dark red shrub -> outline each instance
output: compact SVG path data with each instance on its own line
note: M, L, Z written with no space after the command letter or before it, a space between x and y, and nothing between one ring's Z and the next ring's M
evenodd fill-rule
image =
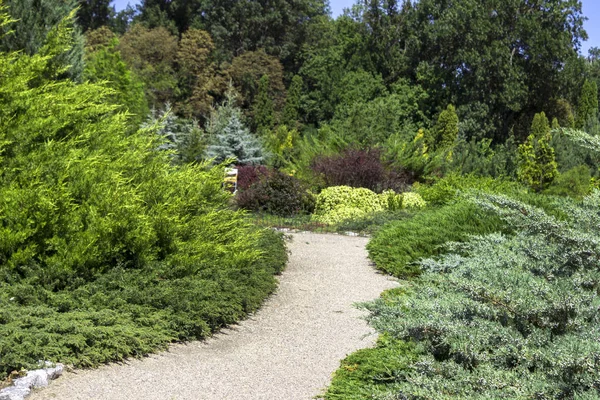
M237 182L238 186L238 190L243 190L248 188L254 183L259 181L260 177L268 174L269 170L266 166L260 165L245 165L243 166L238 166L238 178Z
M308 193L305 186L296 178L283 173L277 170L257 167L253 172L244 168L244 181L243 186L240 182L241 167L238 173L238 191L235 197L238 207L253 211L266 212L274 215L283 216L290 216L298 214L311 213L314 209L314 200L312 195Z
M411 182L410 176L402 171L391 171L381 162L381 153L379 149L362 150L349 148L340 154L332 156L317 157L311 164L311 169L317 174L321 176L327 186L339 186L343 185L357 188L362 187L378 192L388 189L393 189L397 191L404 191Z

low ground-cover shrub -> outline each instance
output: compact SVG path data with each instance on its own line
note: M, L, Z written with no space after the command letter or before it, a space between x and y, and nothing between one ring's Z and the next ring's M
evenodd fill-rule
M290 216L298 214L310 214L314 208L314 195L296 178L274 169L268 169L262 166L257 167L247 166L240 169L240 180L238 184L238 192L235 198L238 207L255 212L264 212L279 216Z
M473 175L462 175L453 173L439 179L434 183L430 185L420 184L414 184L413 189L416 193L420 194L427 203L431 205L444 205L453 201L463 193L467 191L475 191L515 196L528 193L527 188L516 182L511 180L486 177L480 177Z
M441 207L426 209L414 214L411 218L391 222L377 232L367 246L370 257L375 263L379 269L399 277L405 277L420 274L420 268L415 262L421 258L434 256L442 252L442 245L448 241L464 241L469 239L470 235L490 233L509 229L498 217L491 216L467 200L461 200Z
M110 93L105 87L87 83L77 84L61 78L52 56L69 50L65 23L50 35L48 55L0 54L2 106L0 113L0 381L9 371L37 366L38 360L61 361L84 367L144 354L174 340L201 338L255 310L276 285L273 275L283 268L286 258L282 238L269 231L256 229L242 213L228 209L230 195L222 189L223 167L210 169L203 165L174 166L168 153L156 150L162 145L155 133L147 129L131 133L125 116L103 101Z
M400 376L411 372L412 366L420 357L422 350L413 343L396 339L384 333L379 337L375 348L362 349L350 355L343 360L340 367L335 373L325 396L325 400L362 400L378 398L390 392L386 384Z
M353 375L346 370L337 371L335 384L325 397L333 400L342 389L352 388L353 392L365 394L353 398L404 399L591 399L600 397L599 380L600 347L598 325L600 242L598 223L600 212L600 191L579 203L563 200L560 205L568 220L559 220L530 205L501 196L486 195L474 200L478 207L501 218L517 231L512 237L496 233L474 237L470 242L448 247L449 253L437 259L423 259L419 266L426 271L418 279L411 282L409 291L394 291L365 307L371 311L370 322L387 340L400 345L399 349L387 347L398 355L385 354L391 370L371 373L381 366L375 357L379 349L367 350L349 357L343 364L344 369L351 360L358 359L350 368L364 373ZM406 346L423 351L411 360L406 358Z

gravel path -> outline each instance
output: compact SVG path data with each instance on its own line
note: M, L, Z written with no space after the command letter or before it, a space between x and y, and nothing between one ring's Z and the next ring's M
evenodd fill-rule
M375 299L382 291L397 286L396 282L378 273L370 266L365 249L367 238L302 233L294 235L289 247L291 251L290 261L286 270L281 276L279 289L258 312L245 321L216 335L207 341L171 346L169 351L123 364L113 364L90 370L69 373L53 382L50 387L33 394L29 400L55 399L82 400L222 400L308 400L321 393L328 384L341 359L355 350L371 346L376 335L364 336L373 332L360 317L364 313L353 307L353 303Z

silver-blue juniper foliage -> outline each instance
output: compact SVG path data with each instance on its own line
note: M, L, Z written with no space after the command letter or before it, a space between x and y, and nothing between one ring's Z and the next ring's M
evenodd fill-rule
M564 221L549 216L539 209L502 196L490 195L475 195L471 200L491 213L496 213L518 229L512 237L499 234L475 237L468 243L450 245L451 252L437 259L427 259L419 262L425 272L419 280L411 281L404 294L363 305L371 311L370 322L379 332L386 332L394 337L419 343L423 355L407 372L398 373L386 394L378 397L384 399L596 399L600 397L600 212L600 190L580 202L564 199L556 200L566 216Z

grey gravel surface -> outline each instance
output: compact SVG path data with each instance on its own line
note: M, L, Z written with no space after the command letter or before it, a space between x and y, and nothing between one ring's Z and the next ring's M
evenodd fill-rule
M110 400L204 400L308 400L320 394L330 382L332 374L346 355L361 348L372 346L376 337L361 317L365 313L353 307L353 303L375 299L382 291L398 286L394 280L378 273L370 266L365 248L367 238L302 233L294 234L289 246L291 254L287 269L280 277L279 289L258 312L239 324L223 331L206 341L171 346L169 351L121 364L112 364L95 369L67 373L49 387L33 394L29 399Z

